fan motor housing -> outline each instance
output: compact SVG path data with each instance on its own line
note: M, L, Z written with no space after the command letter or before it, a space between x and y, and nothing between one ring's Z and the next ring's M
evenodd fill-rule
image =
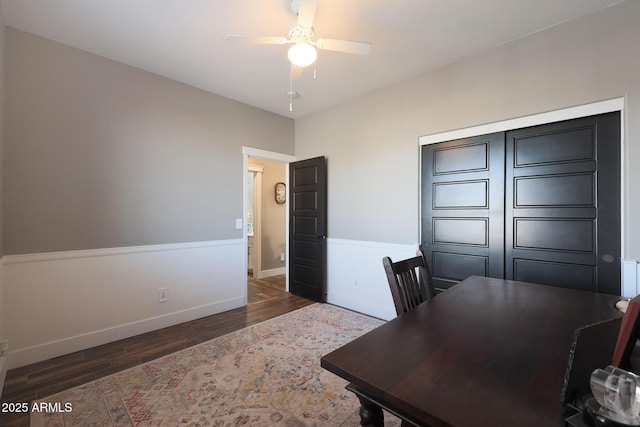
M295 22L290 28L289 33L289 39L297 43L307 43L313 40L314 34L313 28L306 28L302 27Z

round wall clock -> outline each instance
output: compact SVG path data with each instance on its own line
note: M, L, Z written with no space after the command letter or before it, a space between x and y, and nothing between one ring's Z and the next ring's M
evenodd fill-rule
M279 182L275 184L275 199L276 203L280 204L284 204L286 200L286 187L285 183L281 182Z

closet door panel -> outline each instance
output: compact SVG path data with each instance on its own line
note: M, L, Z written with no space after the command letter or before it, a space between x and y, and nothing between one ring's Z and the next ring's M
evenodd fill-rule
M515 194L514 205L520 208L532 207L551 206L559 207L563 206L572 207L578 207L582 206L591 207L595 206L595 174L591 172L572 175L551 175L516 178L514 181L514 192Z
M433 252L432 257L432 274L437 277L446 277L451 280L460 281L465 279L472 275L483 276L488 276L489 257L485 256L465 255L461 254L449 253Z
M422 248L431 267L437 289L445 289L471 275L502 277L504 273L504 196L504 134L500 133L435 144L422 149Z
M535 261L524 259L516 259L514 262L514 275L520 278L518 280L534 283L553 285L557 285L558 281L562 283L562 287L580 290L595 290L597 286L596 281L596 270L594 266L581 264L569 265L565 263L547 262L539 260Z
M509 279L591 291L619 293L620 287L619 269L603 281L598 278L600 266L599 230L608 215L605 211L612 208L599 202L603 191L615 191L618 195L617 205L612 210L619 209L619 189L603 190L599 182L604 174L613 175L619 180L619 168L603 169L600 163L604 151L618 151L618 142L604 135L603 129L608 122L600 116L595 116L506 132L506 147L505 276Z
M592 254L595 250L595 224L593 220L587 219L572 220L568 219L559 219L541 218L537 219L527 218L519 218L514 221L514 248L519 249L545 250L560 251L571 251Z

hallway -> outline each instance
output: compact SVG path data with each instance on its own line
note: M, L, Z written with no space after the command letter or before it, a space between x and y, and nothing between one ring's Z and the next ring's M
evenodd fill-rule
M250 272L248 275L248 304L258 303L267 300L274 298L281 297L286 293L286 275L281 275L263 278L264 279L254 279Z

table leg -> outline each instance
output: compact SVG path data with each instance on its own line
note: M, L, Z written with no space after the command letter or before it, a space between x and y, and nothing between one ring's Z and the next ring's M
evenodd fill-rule
M366 427L384 427L384 416L381 407L362 396L358 395L357 396L361 404L361 407L359 412L361 420L361 426Z

